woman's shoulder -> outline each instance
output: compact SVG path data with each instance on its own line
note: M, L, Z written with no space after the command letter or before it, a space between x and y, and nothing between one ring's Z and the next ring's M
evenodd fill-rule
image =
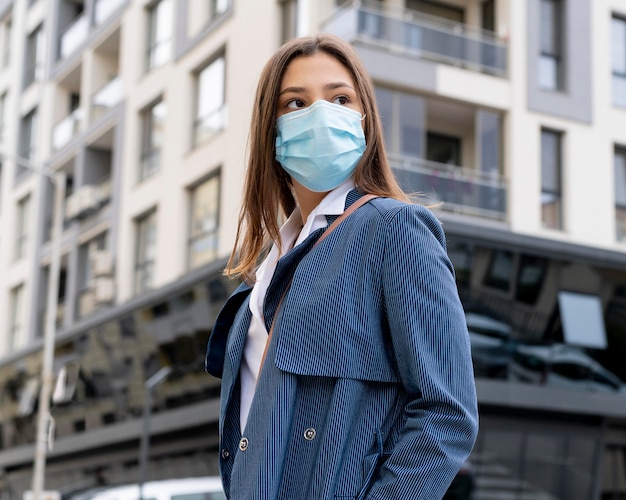
M382 217L389 220L397 218L400 214L411 217L417 217L425 222L427 221L431 221L437 225L439 225L439 221L433 212L428 208L421 204L408 202L392 198L384 197L377 197L370 202L375 209L379 212Z
M435 238L441 242L445 242L445 235L441 223L434 213L427 207L418 203L407 202L391 198L380 197L372 200L370 203L374 209L377 216L384 225L388 232L392 233L394 239L402 239L426 230L426 233L431 233Z

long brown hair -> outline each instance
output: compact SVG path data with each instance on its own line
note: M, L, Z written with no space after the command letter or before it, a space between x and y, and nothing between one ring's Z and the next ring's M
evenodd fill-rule
M284 71L294 58L323 52L337 59L352 75L365 117L364 122L366 149L355 171L354 178L355 184L364 192L409 201L398 185L390 168L385 151L382 126L380 121L372 82L364 66L356 52L350 44L333 35L323 33L313 36L294 39L287 42L270 58L262 71L256 93L249 137L249 155L244 188L244 198L240 213L234 248L224 273L231 277L241 277L249 283L253 282L256 268L269 243L273 242L280 245L279 220L289 215L296 207L289 176L275 159L275 127L277 102Z

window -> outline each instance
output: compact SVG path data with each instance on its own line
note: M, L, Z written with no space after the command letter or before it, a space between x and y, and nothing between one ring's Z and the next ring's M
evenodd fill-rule
M147 57L147 69L149 70L161 66L170 60L172 51L172 41L173 21L174 13L171 0L160 0L151 6L148 13L149 21L149 33Z
M515 263L515 256L511 251L505 250L496 250L493 251L488 269L484 279L484 284L493 288L499 289L503 291L509 291L512 280Z
M564 87L563 76L563 65L562 54L563 34L562 21L563 9L562 0L541 0L540 25L540 39L539 84L541 88L548 90L562 90Z
M9 337L9 350L14 350L19 346L23 336L24 330L24 285L20 285L11 290L10 295L10 314Z
M226 12L230 8L231 0L188 0L187 33L190 38L195 36L206 27L214 20Z
M495 0L485 0L481 5L481 25L482 29L490 31L495 31L496 23Z
M212 261L217 257L218 242L219 208L219 197L220 179L219 175L214 175L192 189L191 194L191 208L188 253L189 268L194 268Z
M7 124L8 108L8 93L4 92L0 97L0 145L4 144L6 139L5 137L6 133Z
M542 187L541 196L542 212L541 214L543 226L551 229L562 229L562 199L561 186L562 164L562 135L558 132L545 129L541 131L541 155Z
M150 106L142 112L142 141L139 180L143 180L155 174L160 169L160 158L163 139L163 128L167 110L164 102L160 100Z
M37 139L37 109L35 108L22 118L20 130L19 157L32 163L36 163L37 159L36 157ZM18 166L18 172L23 174L23 170L27 170L26 166Z
M28 194L27 196L20 200L17 205L15 240L15 259L17 260L23 257L26 253L28 241L29 231L30 198Z
M12 23L10 19L7 19L0 27L0 68L7 68L10 64L11 35L12 31Z
M428 132L427 135L427 159L434 162L452 165L461 165L461 139L451 136Z
M616 105L626 107L626 19L617 17L613 17L612 22L612 47L613 103Z
M27 37L26 46L26 55L24 79L24 89L32 83L37 81L41 81L43 74L44 66L43 68L45 46L42 26L40 25Z
M543 286L544 279L548 266L548 260L542 257L526 255L521 255L520 262L517 278L515 300L532 305L536 303Z
M626 242L626 148L616 147L614 155L614 171L615 193L616 228L616 237L618 241Z
M285 41L297 36L298 0L283 0L281 3L282 36L282 40Z
M156 210L151 212L136 220L136 247L135 270L135 293L141 293L151 288L154 280L154 269L156 257Z
M196 106L197 112L194 127L194 139L196 145L210 137L218 131L224 128L225 122L225 93L224 89L225 73L225 61L224 56L221 56L200 71L197 77L197 102Z
M426 110L425 100L419 96L380 87L376 87L376 96L384 131L385 143L388 150L393 153L398 153L416 158L422 158L426 156L425 152L426 136L425 132Z
M408 9L414 10L429 15L442 18L457 23L464 23L464 13L463 9L445 4L431 1L421 0L407 0L406 5Z

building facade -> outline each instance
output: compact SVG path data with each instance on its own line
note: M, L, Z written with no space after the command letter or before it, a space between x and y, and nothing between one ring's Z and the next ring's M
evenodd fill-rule
M0 0L0 498L19 498L32 482L47 310L54 303L55 342L51 407L54 447L47 455L45 488L65 492L95 485L137 481L139 472L139 440L145 435L144 402L152 397L148 478L216 475L219 457L217 427L220 382L203 373L204 348L219 307L236 284L220 275L235 237L246 155L247 133L256 82L265 61L286 38L328 30L353 43L373 77L392 167L404 188L432 206L444 225L471 336L482 429L463 475L473 480L473 498L620 499L626 498L626 177L626 4L621 0L386 0L382 1L298 0ZM144 382L164 367L172 368L168 378L150 390Z

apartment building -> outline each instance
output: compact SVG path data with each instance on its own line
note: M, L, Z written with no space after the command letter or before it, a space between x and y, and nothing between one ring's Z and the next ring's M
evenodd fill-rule
M64 492L96 485L137 481L139 473L139 440L146 434L144 401L152 398L148 478L216 475L219 457L217 429L220 383L203 372L204 347L219 308L235 285L220 274L234 240L246 154L247 131L256 81L266 59L287 37L324 31L338 34L356 46L374 80L392 166L405 190L424 195L444 224L470 331L481 417L479 441L463 473L473 477L473 498L620 499L626 495L626 167L626 4L621 0L386 0L382 1L284 0L0 0L0 481L0 498L18 498L31 487L47 317L55 328L51 409L55 447L47 454L45 488ZM153 388L144 382L167 366L170 375Z

